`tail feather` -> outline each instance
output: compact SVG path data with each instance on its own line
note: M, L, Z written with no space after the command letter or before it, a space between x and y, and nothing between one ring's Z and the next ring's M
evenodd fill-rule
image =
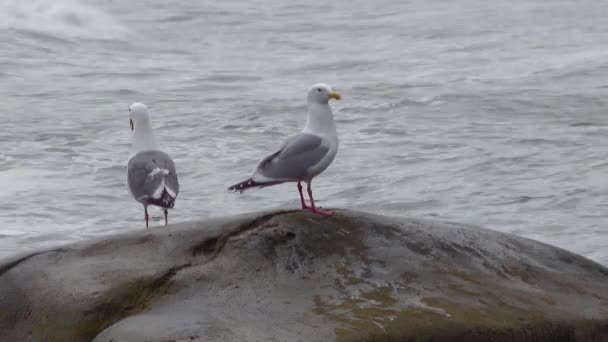
M160 198L151 200L150 203L160 207L167 208L173 208L175 203L176 198L170 195L166 188L163 188Z
M261 188L265 187L282 183L283 182L257 182L251 178L249 178L249 179L231 186L228 189L229 191L238 192L240 193L250 188L254 188L257 187Z
M164 205L165 208L173 208L173 207L175 203L175 197L171 196L165 187L161 196L161 200Z

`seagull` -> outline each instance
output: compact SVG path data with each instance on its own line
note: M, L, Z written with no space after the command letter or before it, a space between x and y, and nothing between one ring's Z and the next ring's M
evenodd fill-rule
M297 188L299 193L302 209L324 216L331 216L334 212L315 206L311 186L312 180L329 166L335 158L338 148L338 138L332 111L329 103L330 99L340 100L342 95L333 91L331 87L322 83L314 85L309 91L307 97L308 117L304 129L298 134L289 139L275 152L260 161L250 178L227 188L231 191L240 192L250 188L261 188L288 182L297 182ZM301 182L307 183L307 191L310 201L310 208L306 203L303 196Z
M130 119L130 127L133 132L132 137L131 154L128 161L127 178L130 192L134 198L144 206L146 227L147 229L149 217L146 207L153 205L163 208L166 226L168 222L168 208L173 208L179 189L178 179L174 162L167 153L160 151L153 131L151 126L148 107L142 103L134 103L129 107Z

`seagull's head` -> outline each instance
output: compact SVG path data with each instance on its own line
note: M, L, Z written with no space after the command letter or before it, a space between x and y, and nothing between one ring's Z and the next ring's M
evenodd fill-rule
M129 108L130 118L130 126L132 130L140 125L149 125L149 112L148 108L145 104L137 102L132 104Z
M330 99L340 100L342 96L338 93L333 91L329 85L321 83L319 83L312 86L308 93L307 99L309 103L314 103L327 104Z

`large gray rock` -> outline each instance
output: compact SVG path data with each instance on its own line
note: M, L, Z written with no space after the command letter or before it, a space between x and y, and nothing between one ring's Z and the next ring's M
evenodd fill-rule
M321 341L484 340L608 340L608 269L578 255L535 241L474 227L448 223L387 217L351 211L339 211L334 217L325 218L302 212L274 212L180 224L125 234L32 254L0 264L0 340L5 341L288 341Z

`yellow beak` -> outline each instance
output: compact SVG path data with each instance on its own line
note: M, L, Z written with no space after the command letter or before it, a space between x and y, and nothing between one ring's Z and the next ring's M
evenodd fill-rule
M130 119L130 127L133 132L134 126L132 119Z
M333 93L330 93L329 97L332 99L339 100L341 100L341 96L340 94L336 92L331 92Z

